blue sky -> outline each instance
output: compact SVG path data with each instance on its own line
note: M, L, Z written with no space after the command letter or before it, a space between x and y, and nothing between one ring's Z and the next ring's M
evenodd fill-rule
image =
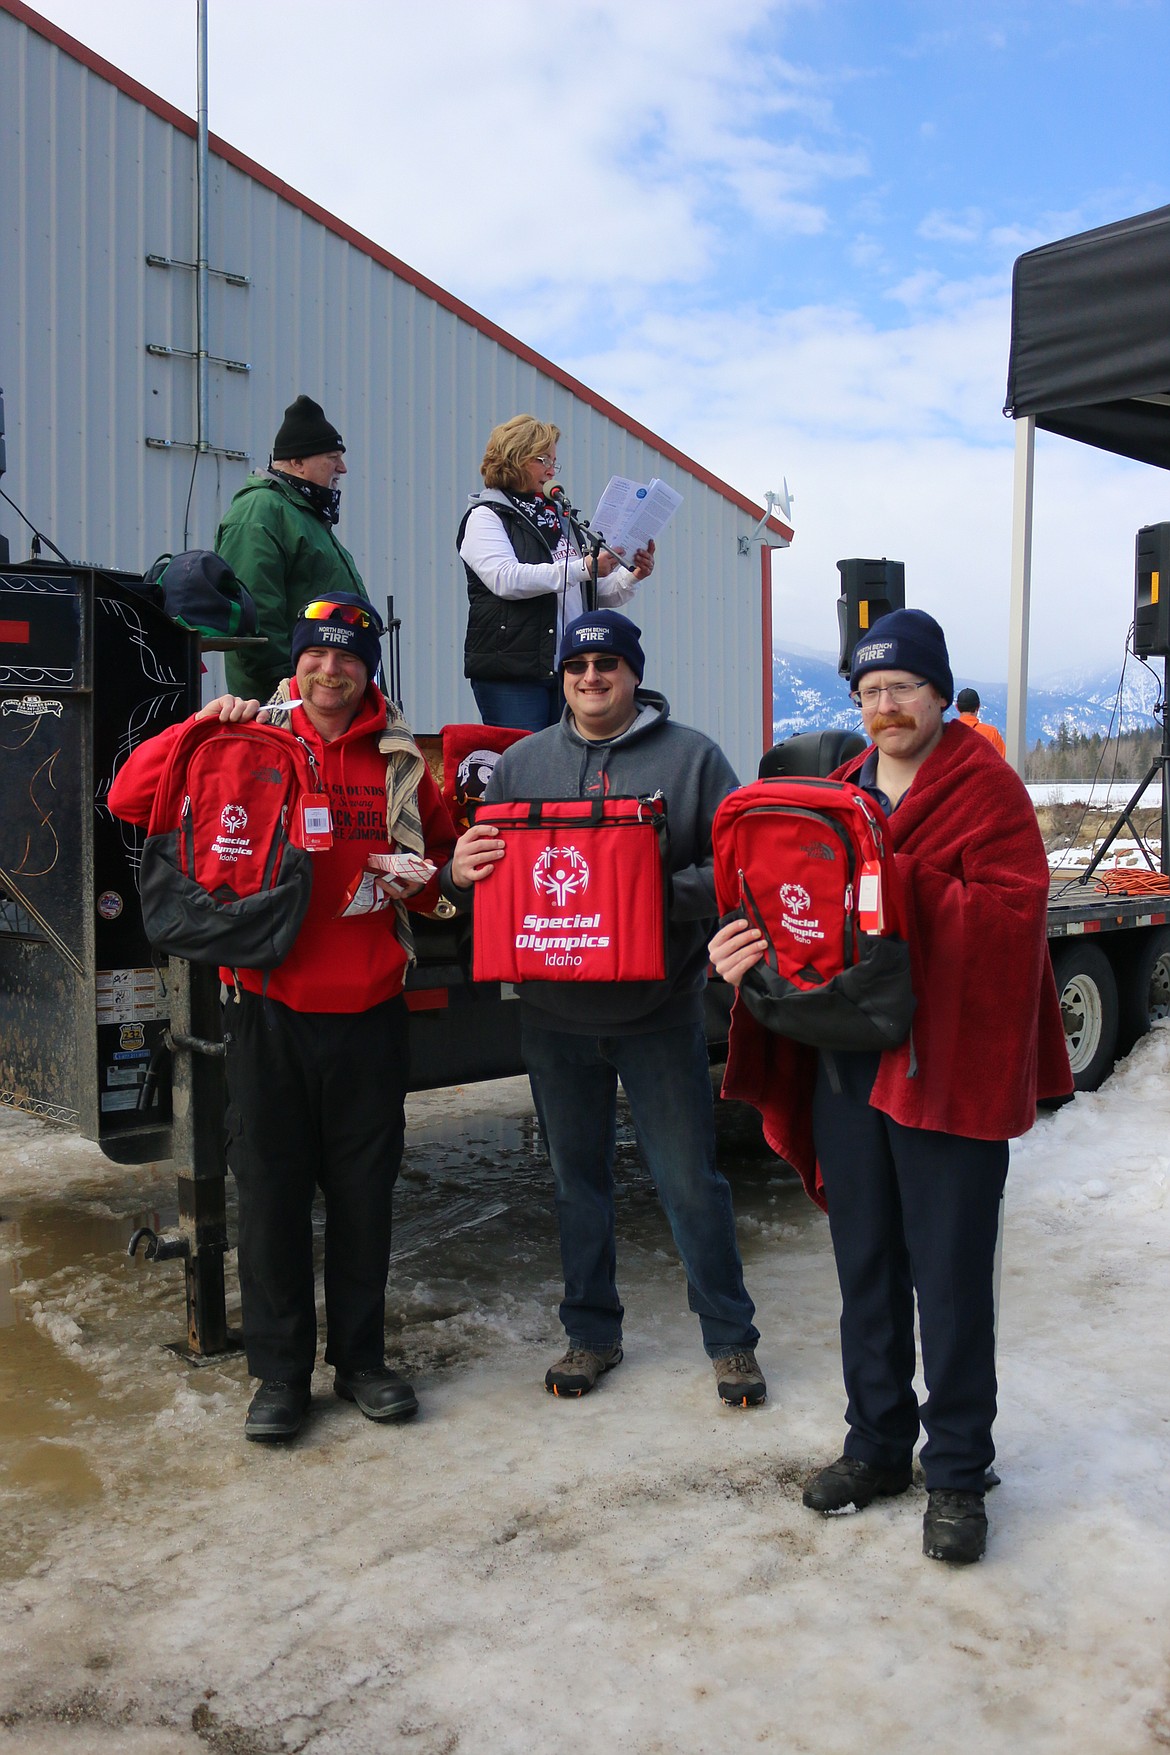
M301 0L210 0L211 128L580 377L749 494L790 482L797 539L775 563L777 642L833 648L837 557L886 553L906 560L909 597L942 618L961 672L979 681L1005 676L1013 429L1004 418L1011 264L1022 249L1170 201L1163 79L1170 64L1170 10L1164 0L1015 0L1015 4L867 3L862 0L588 0L553 10L526 0L346 0L331 8ZM1170 514L1165 474L1041 436L1038 444L1032 674L1119 662L1131 611L1134 531ZM45 0L41 11L189 113L194 110L194 0Z

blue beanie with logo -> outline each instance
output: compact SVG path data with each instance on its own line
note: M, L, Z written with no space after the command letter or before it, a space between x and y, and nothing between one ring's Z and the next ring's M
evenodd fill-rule
M327 592L305 606L293 627L290 644L291 665L294 672L299 655L309 646L332 646L351 652L365 663L369 681L373 679L381 661L380 639L384 630L380 617L369 602L357 594L344 592ZM306 609L319 609L327 604L332 613L307 619Z
M558 656L558 669L562 668L567 659L595 652L609 652L626 660L640 684L644 680L645 658L639 640L641 629L630 620L613 609L604 609L580 615L565 627Z
M897 609L878 619L854 650L850 674L850 690L856 690L859 680L866 672L880 669L907 671L932 683L948 707L954 698L954 683L944 634L939 624L928 613L914 609Z

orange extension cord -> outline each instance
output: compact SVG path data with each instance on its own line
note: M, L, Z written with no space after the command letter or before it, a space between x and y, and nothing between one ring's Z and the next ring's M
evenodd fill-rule
M1094 874L1090 884L1109 894L1125 895L1170 894L1170 876L1143 870L1115 866Z

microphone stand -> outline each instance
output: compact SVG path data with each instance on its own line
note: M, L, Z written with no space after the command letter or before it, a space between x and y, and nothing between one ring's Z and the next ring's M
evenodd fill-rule
M582 597L585 611L592 614L597 608L599 577L599 563L601 552L606 546L601 533L592 531L586 521L579 521L577 517L570 513L570 522L582 552L588 552L592 557L591 574L582 582Z
M568 500L562 489L560 497L563 503L561 509L576 539L581 553L592 555L592 572L582 583L582 600L587 614L597 610L597 598L599 579L599 559L603 551L612 555L620 566L627 566L627 562L606 544L603 534L592 529L588 520Z

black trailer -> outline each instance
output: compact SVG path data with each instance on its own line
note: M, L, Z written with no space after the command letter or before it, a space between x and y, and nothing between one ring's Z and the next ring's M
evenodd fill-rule
M108 1158L127 1164L174 1159L178 1178L179 1224L172 1237L139 1232L131 1243L156 1259L182 1258L187 1278L187 1352L196 1357L220 1352L232 1343L224 1306L223 1259L227 1246L222 1068L217 971L155 956L143 930L136 883L143 833L113 816L106 801L117 766L137 744L187 717L200 704L202 651L213 644L172 620L143 593L141 579L92 567L30 563L0 567L0 728L5 808L0 814L0 1105L68 1126L97 1143ZM466 923L458 920L419 923L420 962L408 981L414 1089L469 1082L521 1071L518 1002L507 990L470 981Z

